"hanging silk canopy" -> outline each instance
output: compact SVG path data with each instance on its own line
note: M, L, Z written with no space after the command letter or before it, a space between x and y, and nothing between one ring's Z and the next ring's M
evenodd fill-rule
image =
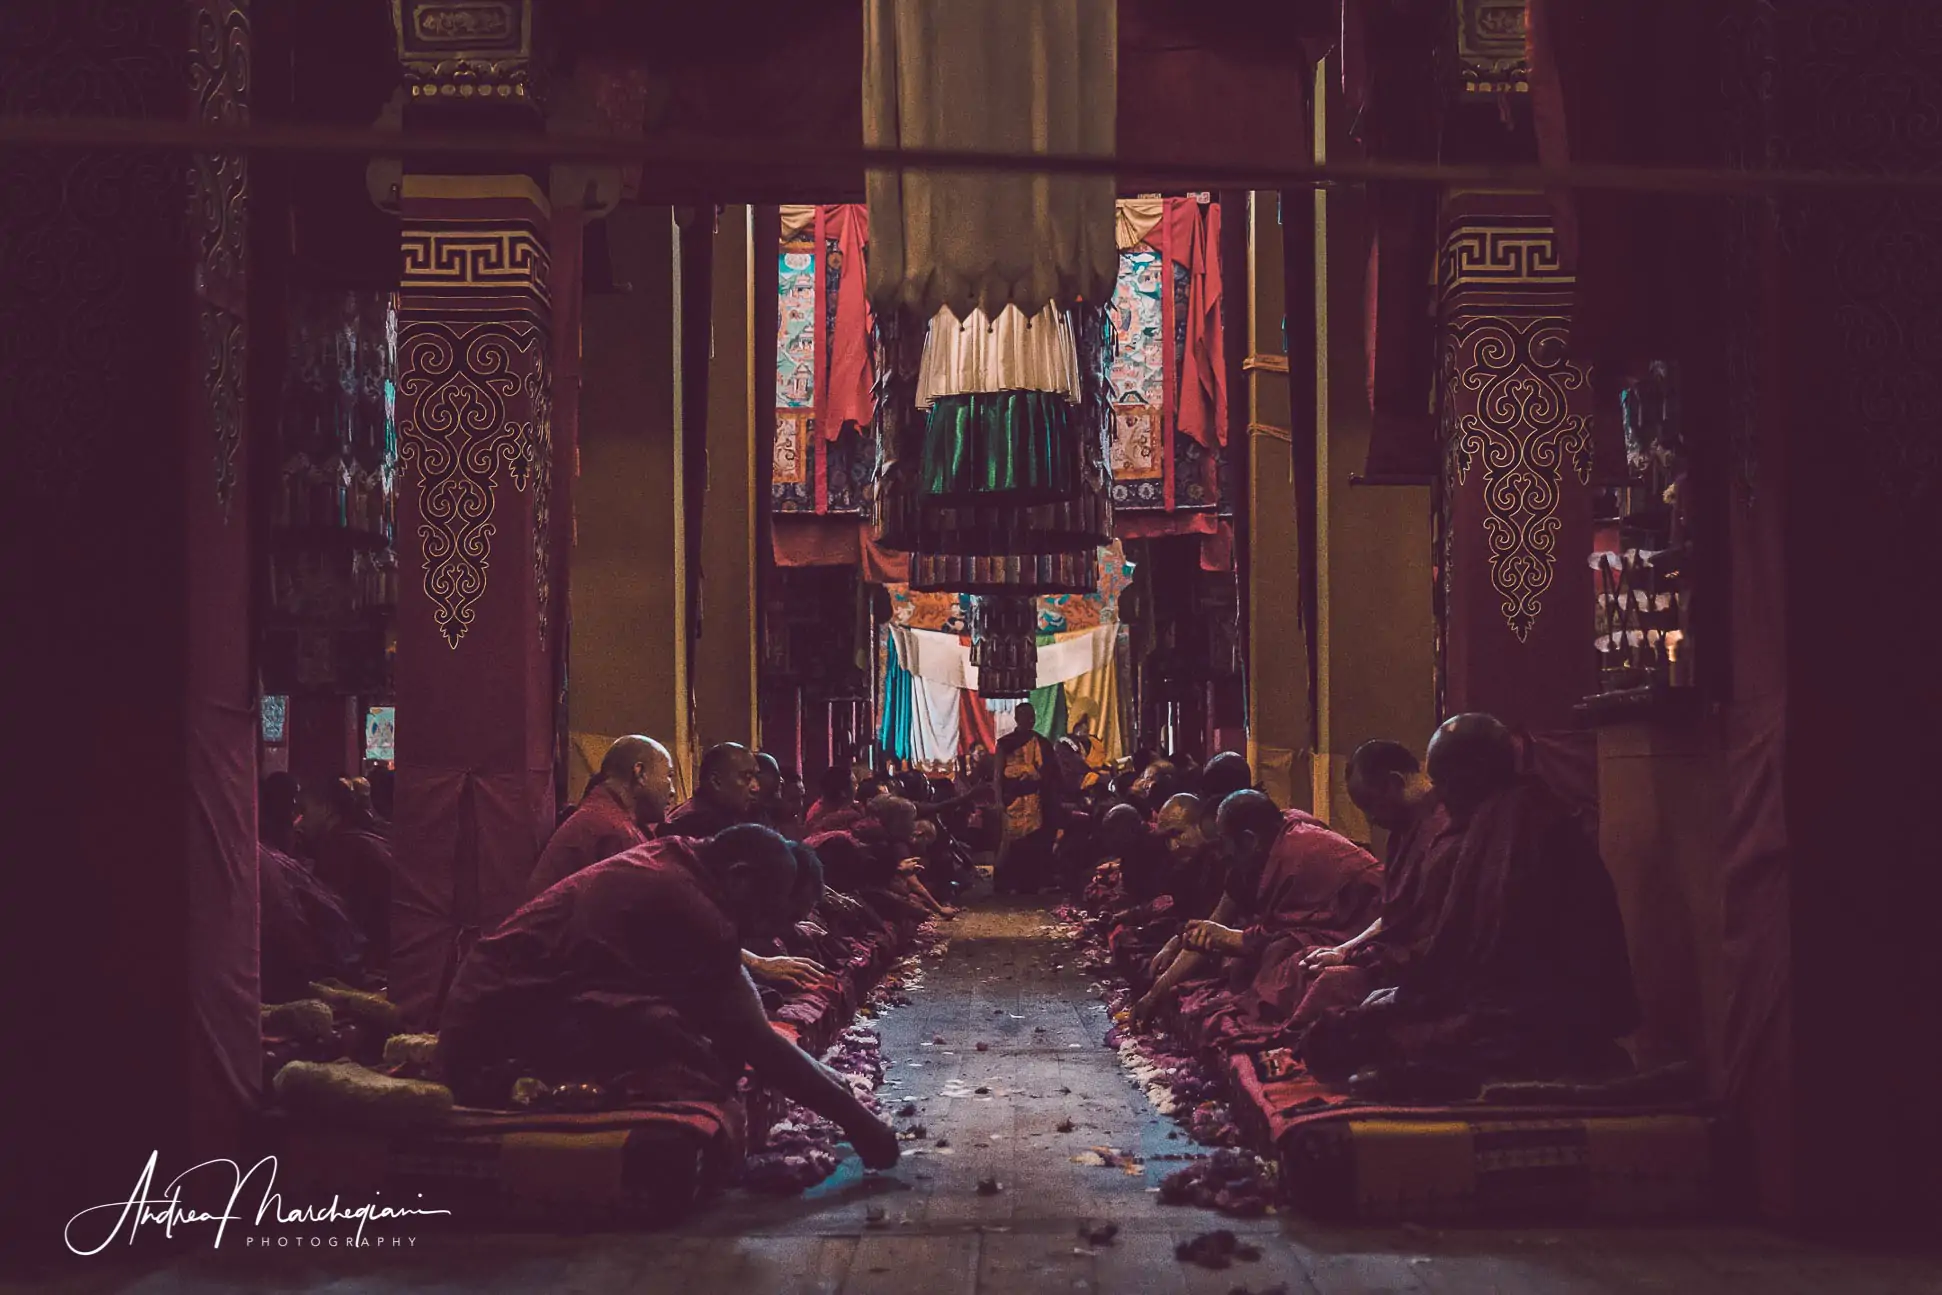
M864 11L863 106L865 147L1113 156L1117 106L1117 0L866 0ZM1115 185L1111 176L877 169L865 176L874 237L868 291L880 314L899 309L925 321L947 306L960 320L979 309L992 317L1014 304L1029 318L1051 304L1101 303L1110 295L1117 269Z

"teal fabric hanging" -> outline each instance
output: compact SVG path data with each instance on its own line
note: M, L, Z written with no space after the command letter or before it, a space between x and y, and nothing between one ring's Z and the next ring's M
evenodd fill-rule
M888 757L906 761L912 759L913 688L911 675L900 661L895 638L886 627L883 632L885 639L884 668L878 741L881 752Z

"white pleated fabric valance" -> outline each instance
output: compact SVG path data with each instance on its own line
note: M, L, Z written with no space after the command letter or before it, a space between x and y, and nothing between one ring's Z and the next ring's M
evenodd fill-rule
M1067 312L1051 305L1030 321L1014 305L1001 312L994 322L979 310L962 322L947 308L939 311L929 325L920 366L917 404L928 409L936 397L982 392L1021 391L1057 392L1076 405L1081 399L1076 346Z
M1115 151L1117 27L1116 0L865 0L863 79L864 136L866 147L1111 157ZM877 310L900 309L927 320L947 306L960 320L981 309L991 318L1014 304L1030 319L1052 302L1103 304L1110 299L1117 273L1116 193L1113 177L972 171L871 170L866 177L872 232L868 284Z
M898 661L916 678L960 689L978 688L978 670L970 664L969 647L954 634L892 626ZM1062 684L1113 662L1119 627L1116 622L1069 634L1038 648L1036 687L1043 688Z

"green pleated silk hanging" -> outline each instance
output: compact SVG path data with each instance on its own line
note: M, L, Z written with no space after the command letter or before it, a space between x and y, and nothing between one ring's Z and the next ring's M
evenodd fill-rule
M1053 504L1072 500L1083 490L1082 463L1072 406L1061 393L1040 391L1002 391L936 397L927 416L921 468L921 495L927 505Z

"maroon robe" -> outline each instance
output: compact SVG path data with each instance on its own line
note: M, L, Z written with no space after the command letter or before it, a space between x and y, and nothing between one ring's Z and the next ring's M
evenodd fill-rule
M633 814L604 785L593 788L548 841L527 883L526 898L533 898L560 881L593 864L646 842L649 838L636 822Z
M474 946L457 972L445 1005L438 1044L438 1070L463 1103L504 1105L513 1081L527 1075L550 1082L604 1083L616 1104L670 1100L726 1100L740 1070L717 1056L702 1034L700 1013L742 976L741 941L714 882L686 840L654 840L590 866L541 893Z
M1248 899L1243 951L1227 986L1204 990L1182 1006L1183 1014L1201 1020L1205 1040L1221 1039L1229 1046L1258 1046L1278 1039L1301 1003L1312 977L1299 966L1303 955L1313 948L1336 946L1367 928L1381 912L1384 879L1381 865L1364 850L1303 811L1290 810ZM1234 886L1246 888L1246 878L1235 878ZM1243 898L1230 888L1230 898Z
M1447 879L1447 895L1434 930L1403 974L1394 1003L1333 1014L1317 1022L1304 1047L1310 1066L1322 1078L1337 1081L1365 1068L1415 1064L1487 1078L1533 1078L1596 1073L1624 1063L1615 1041L1637 1026L1638 1015L1622 921L1611 879L1583 827L1562 801L1539 782L1526 778L1489 801L1466 822Z
M739 817L698 797L693 797L673 811L658 832L656 836L702 840L710 838L729 827L754 820L752 816Z
M303 862L261 841L258 846L260 914L259 958L262 1002L274 1005L310 996L309 983L319 980L355 978L363 941L341 900Z
M314 840L315 874L341 898L348 913L365 940L365 966L374 971L384 971L389 961L391 901L395 864L392 842L376 831L341 824Z
M1428 946L1444 905L1457 852L1464 834L1451 820L1439 797L1431 796L1409 823L1391 836L1384 869L1384 889L1381 912L1382 931L1353 954L1352 963L1368 973L1372 989L1396 984Z

